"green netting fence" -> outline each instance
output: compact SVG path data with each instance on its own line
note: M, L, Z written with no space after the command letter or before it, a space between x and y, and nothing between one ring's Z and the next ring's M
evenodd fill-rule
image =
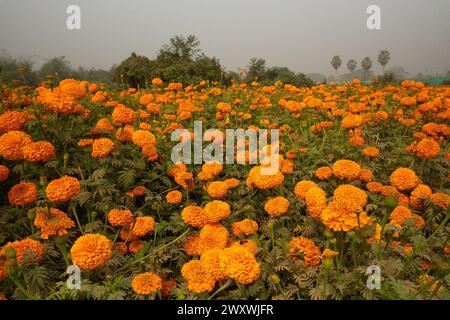
M440 76L442 77L429 77L416 80L430 85L440 85L444 83L444 82L449 83L450 83L450 77L444 77Z

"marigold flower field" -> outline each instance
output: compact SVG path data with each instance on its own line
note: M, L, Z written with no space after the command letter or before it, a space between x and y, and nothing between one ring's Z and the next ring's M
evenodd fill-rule
M236 84L226 87L207 81L187 86L154 79L147 88L110 88L105 85L65 78L57 87L46 81L38 88L3 85L0 94L0 299L421 299L450 299L449 181L450 87L426 85L412 81L386 86L363 84L358 81L301 88L277 82L273 86ZM194 121L202 121L203 128L232 129L280 129L279 171L271 175L262 174L263 164L223 164L211 162L196 165L171 162L171 150L179 141L171 141L171 132L181 128L193 130ZM369 288L368 266L378 266L381 273L380 288ZM67 285L71 275L66 272L73 264L81 271L79 289ZM253 155L247 149L244 155L248 161Z

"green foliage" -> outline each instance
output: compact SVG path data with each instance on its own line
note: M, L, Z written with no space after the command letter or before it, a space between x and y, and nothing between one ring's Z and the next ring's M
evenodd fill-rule
M146 57L138 55L133 52L129 57L120 63L117 67L113 68L113 75L116 82L121 83L126 83L135 88L139 85L143 86L149 81L152 73L153 68L153 64L151 60Z
M301 73L296 73L286 67L276 67L266 68L266 61L263 59L252 58L249 63L247 75L244 79L245 82L250 83L254 81L257 81L263 84L269 85L273 85L276 81L280 81L286 84L290 84L294 85L298 87L305 87L313 85L313 81Z
M41 67L39 71L39 75L40 79L44 79L48 76L54 76L57 84L60 80L73 77L73 71L72 71L69 63L64 56L60 57L55 57L44 63Z
M38 79L37 75L33 71L33 64L29 61L21 59L15 59L5 56L0 56L0 83L12 83L13 80L19 80L23 83L29 85L35 85L38 83Z
M387 72L380 76L378 76L376 83L379 85L384 86L389 84L393 84L399 81L396 78L394 73L391 72Z

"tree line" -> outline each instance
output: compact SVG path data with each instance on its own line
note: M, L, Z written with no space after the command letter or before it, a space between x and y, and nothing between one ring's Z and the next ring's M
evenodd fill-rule
M286 67L268 67L265 60L260 58L251 58L247 66L237 71L226 71L216 57L208 57L200 48L200 42L195 35L183 36L177 35L159 49L154 59L133 53L117 65L108 70L92 68L88 69L80 67L74 69L64 56L51 58L36 70L31 60L17 59L0 55L0 83L10 83L17 79L22 83L37 86L49 76L53 77L55 83L66 78L72 78L115 85L135 87L147 87L152 79L157 77L166 82L180 82L186 85L206 80L228 85L233 81L240 83L251 83L255 81L268 85L279 81L299 87L313 85L313 80L303 73L297 73ZM339 76L338 72L343 62L339 55L335 55L331 60L331 64L335 72L337 81L345 81L357 78L368 81L372 75L373 60L369 57L365 57L360 63L361 69L357 70L358 62L354 59L349 59L346 65L351 74ZM381 50L377 58L378 63L382 66L383 74L377 78L380 82L393 82L402 78L398 74L407 75L402 67L397 67L385 73L385 68L391 58L389 50ZM314 77L312 73L308 76ZM450 70L447 76L450 77Z
M133 87L147 86L152 79L157 77L166 82L180 82L184 84L198 83L203 80L208 80L226 85L232 81L249 83L256 81L269 84L278 80L298 86L311 86L314 82L301 73L296 73L286 67L267 67L264 59L252 58L246 68L237 71L226 71L217 58L206 56L200 48L200 42L194 35L184 36L178 36L171 38L169 42L161 47L153 60L145 56L133 53L119 64L113 66L110 70L78 68L74 70L64 56L52 58L35 71L33 63L27 60L16 59L0 55L0 82L10 82L17 80L29 85L37 85L51 75L56 83L65 78L72 78L110 84L125 85Z
M385 76L385 67L389 62L391 58L389 50L381 50L378 55L377 59L378 63L382 66L382 72ZM369 57L365 57L361 62L361 67L364 72L364 80L369 80L370 71L373 65L373 60ZM338 73L338 69L342 66L342 60L339 55L335 55L330 62L336 73L336 79L339 79ZM353 59L349 59L346 66L350 73L354 72L358 65L357 61Z

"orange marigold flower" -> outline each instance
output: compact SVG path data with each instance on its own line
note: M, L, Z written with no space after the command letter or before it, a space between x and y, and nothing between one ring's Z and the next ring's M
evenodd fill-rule
M146 105L146 109L149 113L154 114L159 114L160 112L160 106L157 104L153 103L149 103Z
M156 224L153 218L149 216L144 216L142 217L138 217L135 222L132 231L132 235L139 237L143 237L155 230L155 226Z
M281 173L286 174L292 174L294 171L294 161L290 160L282 160L281 164L281 168L280 169Z
M200 239L199 234L194 234L189 236L188 236L183 244L183 249L186 253L187 255L192 256L196 256L201 254Z
M5 133L9 131L21 131L25 126L26 122L27 122L35 117L31 114L26 112L16 111L7 111L0 115L0 132Z
M372 224L372 220L361 208L357 208L351 203L347 201L341 199L340 201L332 201L322 212L321 216L321 220L326 226L334 231L342 231L346 232L355 229L359 227L364 229L364 227Z
M281 171L277 171L276 173L271 175L269 174L261 174L262 167L258 166L254 166L249 172L246 184L250 188L254 186L259 189L265 190L280 187L283 183L285 178Z
M231 212L231 209L229 204L225 202L219 200L215 200L206 204L203 210L203 212L205 216L208 223L216 223L220 221L229 217Z
M381 183L377 182L368 182L366 186L369 191L375 193L380 193L382 191L383 185Z
M106 264L112 255L112 242L108 238L103 235L97 234L85 234L77 239L70 250L72 262L82 270L92 270L100 268Z
M203 226L199 233L200 249L200 254L207 250L214 249L223 249L227 246L229 238L229 234L226 228L220 224L208 224Z
M223 169L223 165L221 163L215 162L210 162L202 165L202 169L200 173L198 175L198 179L201 180L205 180L205 181L213 179L221 173Z
M35 142L28 144L22 148L23 155L23 159L32 162L47 161L52 160L56 158L56 151L54 145L47 141L38 141L40 142Z
M246 236L255 234L258 230L258 226L257 222L251 219L247 218L243 220L238 222L234 222L232 225L232 232L234 236L239 236L244 235Z
M311 266L312 268L316 268L319 266L322 256L320 251L313 241L307 238L303 237L294 237L289 241L288 245L290 254L295 254L299 252L303 254L306 267L307 266Z
M58 87L62 93L73 97L76 99L82 99L86 94L86 87L79 81L75 79L65 79L60 82Z
M204 265L198 260L193 260L185 264L184 264L181 270L181 273L187 283L187 288L192 292L197 293L208 292L212 291L214 287L216 282L214 277Z
M363 150L363 154L368 157L373 158L378 157L380 153L380 150L378 148L374 147L368 147L364 149Z
M422 228L425 226L425 222L423 218L420 216L411 212L411 210L405 206L399 205L392 212L389 218L390 223L399 227L403 226L406 222L406 221L410 219L414 221L414 225L418 228Z
M150 131L152 127L151 126L150 124L144 122L140 122L139 127L139 129Z
M110 121L106 118L101 118L101 119L97 121L95 128L96 129L102 133L107 133L112 134L114 129L114 128Z
M136 186L136 187L129 191L129 192L132 196L133 197L144 196L146 193L147 189L143 186Z
M154 135L149 131L145 130L136 130L132 135L132 140L135 145L142 148L145 144L155 145L156 141L156 139Z
M444 250L443 250L445 254L450 254L450 244L447 244L444 246Z
M204 225L208 223L208 219L204 212L203 208L202 208L198 206L186 206L182 211L181 215L183 222L197 228L203 227Z
M4 166L5 165L0 165L0 182L2 182L8 179L9 175L9 171L8 167Z
M235 178L231 178L226 180L225 181L226 185L227 183L228 188L234 188L238 186L240 182L241 181Z
M94 141L93 139L80 139L77 144L80 147L86 147L92 145Z
M422 209L424 205L423 200L427 199L431 196L432 192L431 188L428 186L423 184L419 184L419 185L415 187L410 196L410 201L411 207L417 210L418 210Z
M147 272L136 275L132 280L131 285L135 293L142 295L149 295L162 289L162 281L161 277L152 272Z
M352 185L346 184L338 186L335 190L333 194L335 200L348 202L348 207L352 209L354 208L363 207L367 204L367 194L361 189Z
M349 134L349 138L348 139L350 144L354 146L359 147L365 144L365 140L363 136L359 135L351 134Z
M172 190L174 191L170 191L166 196L166 200L168 204L178 205L179 204L182 202L183 196L181 192L177 190Z
M216 281L225 280L226 276L221 266L220 265L220 255L222 251L221 249L212 249L206 251L201 254L200 259L201 264L214 279Z
M294 151L290 151L286 153L286 158L289 159L295 159L297 157L297 153Z
M133 214L130 210L126 210L112 209L108 214L108 221L113 227L118 226L128 226L132 224L134 220L134 218Z
M68 233L67 229L73 228L75 225L74 221L67 216L67 214L58 209L54 208L37 208L36 212L36 216L34 222L34 226L41 229L41 239L47 239L51 236L60 236Z
M144 246L144 242L141 240L134 240L130 242L129 247L129 252L134 253L132 254L137 254Z
M314 187L317 187L317 184L315 182L308 180L302 180L295 185L294 189L294 193L297 198L303 200L305 200L305 197L308 190Z
M159 78L156 78L152 79L152 85L158 86L162 86L163 85L163 81Z
M163 280L161 292L163 298L166 298L173 294L173 289L177 287L177 282L173 279L165 280L163 277Z
M370 182L372 180L373 176L372 171L369 169L361 169L360 173L357 179L361 181L368 182Z
M111 139L105 138L101 138L95 140L92 145L92 152L91 156L94 158L102 158L107 156L111 153L114 148L115 144L114 143Z
M231 112L232 108L231 108L230 104L229 104L225 102L220 102L216 105L216 109L221 112L223 113L227 113Z
M45 250L43 244L36 240L29 238L24 239L6 243L0 251L0 256L5 256L7 248L11 248L14 249L18 263L22 263L25 257L29 257L38 262L42 261L45 255Z
M0 136L0 156L8 160L23 160L23 147L33 142L31 136L21 131L10 131Z
M420 158L433 158L437 156L440 153L441 149L439 144L435 141L431 139L422 139L415 147L416 156Z
M326 195L325 191L318 187L312 187L306 192L305 196L305 200L307 207L309 215L316 219L320 218L320 216L322 212L325 208L327 203Z
M145 144L142 148L141 153L142 151L143 156L147 158L150 161L155 161L159 159L158 151L155 145L151 144Z
M98 91L92 96L91 101L94 103L100 103L106 101L108 97L108 93L104 91Z
M8 199L10 204L16 206L20 206L37 201L38 197L38 190L37 186L33 183L27 182L22 182L13 186L8 193Z
M442 193L433 193L429 198L430 200L435 206L440 207L444 209L448 207L450 204L450 196L446 194Z
M219 257L220 261L220 265L226 276L227 276L239 283L243 284L247 284L251 283L255 281L259 278L260 272L260 267L254 256L246 249L240 246L233 246L222 250Z
M68 176L64 176L54 180L50 182L47 186L45 190L46 194L48 200L52 202L64 202L69 200L73 197L77 195L81 192L81 187L80 183L77 178Z
M125 125L125 127L118 128L116 131L116 137L119 141L124 142L132 142L132 136L134 132L134 127L130 125Z
M341 123L341 127L346 129L350 129L362 126L364 123L364 119L361 115L357 115L351 114L342 119Z
M271 216L279 216L286 213L288 210L289 204L289 200L281 196L280 196L268 200L265 204L264 207L265 211Z
M208 195L212 197L212 198L219 199L224 197L227 193L229 188L227 183L223 181L216 181L209 183L207 186L207 191Z
M398 168L391 174L390 179L391 182L394 187L401 191L410 190L412 189L420 183L419 179L414 171L408 168Z
M409 197L406 195L402 193L398 192L397 194L397 198L399 202L400 205L408 206L409 204Z
M119 104L114 109L112 115L114 122L121 124L129 124L134 123L135 119L136 120L137 116L136 112L132 109L131 109Z
M330 178L332 176L333 172L331 168L327 166L324 166L317 169L316 168L315 175L316 177L321 180L326 180Z
M4 257L0 256L0 282L7 278L7 272L5 267L5 263L6 259ZM0 300L2 300L1 297L2 296L0 293Z
M361 166L357 163L351 160L339 160L334 163L332 167L333 171L333 173L338 179L343 180L352 179L356 179L358 178L361 171Z
M387 120L389 116L385 111L377 111L376 113L375 111L374 118L375 122L379 122L385 120Z
M193 174L189 172L182 171L178 171L175 175L174 179L177 184L181 186L184 190L193 190L194 188L194 181Z

